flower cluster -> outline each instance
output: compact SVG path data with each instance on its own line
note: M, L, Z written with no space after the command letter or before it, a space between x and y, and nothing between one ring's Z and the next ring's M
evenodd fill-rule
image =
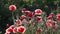
M41 33L41 32L45 31L42 26L45 25L46 28L50 28L55 29L58 27L57 24L57 22L53 20L54 16L55 16L54 13L50 13L48 17L46 18L42 16L42 12L43 13L41 9L37 9L33 12L30 11L25 8L24 8L20 11L24 14L18 17L17 15L18 18L16 20L15 18L14 25L11 25L7 30L6 28L6 33L4 34L10 34L11 32L16 33L20 33L24 34L28 29L30 27L32 27L32 29L34 29L36 33L35 34ZM17 9L15 5L10 5L9 8L9 10L14 11ZM60 14L57 14L56 17L57 17L56 20L60 20ZM44 23L41 22L44 21ZM14 16L14 15L13 14L13 16ZM33 26L31 26L31 25L32 25Z
M14 27L16 26L12 25L7 29L6 28L6 33L4 34L10 34L11 32L15 33L20 32L20 33L24 33L26 29L24 26Z

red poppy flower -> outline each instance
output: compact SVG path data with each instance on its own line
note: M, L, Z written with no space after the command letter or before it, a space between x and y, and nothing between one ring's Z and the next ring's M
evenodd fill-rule
M54 13L50 13L49 15L54 16Z
M17 27L17 32L19 32L24 33L26 29L24 26L19 26L21 27Z
M27 14L28 18L32 18L34 14L33 12L29 12L31 13Z
M17 28L14 28L13 31L13 33L16 33L17 32Z
M50 19L47 20L45 25L48 26L52 27L53 21Z
M16 6L14 5L10 5L9 8L9 10L13 11L16 10Z
M57 28L57 22L55 20L52 25L52 28L55 29Z
M57 19L60 20L60 14L57 14Z
M41 15L42 11L41 9L36 9L35 12L35 14L40 15Z
M7 30L6 28L6 33L11 33L12 31L12 29L8 28Z
M38 22L41 21L42 21L42 17L41 16L37 16L36 19Z
M27 15L31 12L29 11L28 11L23 12Z
M11 25L9 28L13 30L15 27L14 25Z
M20 18L23 19L27 17L25 15L21 15Z
M22 24L21 20L17 19L16 21L16 25L19 26Z
M32 18L34 14L34 12L26 11L25 10L25 14L29 17L27 18Z
M50 19L55 15L52 13L50 13L48 17L48 19Z
M26 8L22 8L22 12L28 11L26 9Z

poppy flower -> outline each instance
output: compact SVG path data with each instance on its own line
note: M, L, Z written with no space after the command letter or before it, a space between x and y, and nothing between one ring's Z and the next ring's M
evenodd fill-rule
M9 10L13 11L16 10L16 6L14 5L10 5L9 8Z
M12 31L12 29L8 28L7 30L6 28L6 33L11 33Z
M19 32L24 33L26 30L27 29L23 26L19 26L21 27L17 27L17 32Z
M11 25L9 28L13 30L15 27L14 25Z
M14 28L13 31L13 33L16 33L17 32L17 28Z
M60 20L60 14L57 14L57 20Z
M26 9L26 8L22 8L22 12L28 11Z
M23 19L27 17L25 15L21 15L20 18Z
M17 19L16 21L16 25L19 26L22 24L21 20Z
M35 12L35 14L40 15L41 15L42 11L41 9L36 9Z
M52 13L50 13L48 17L48 19L49 19L53 18L54 14Z
M36 19L38 22L41 21L42 21L42 17L41 16L37 16Z

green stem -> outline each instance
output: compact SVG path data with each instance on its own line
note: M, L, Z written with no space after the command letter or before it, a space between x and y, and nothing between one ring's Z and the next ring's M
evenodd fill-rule
M19 13L20 12L16 11L16 18L19 19Z
M12 11L12 18L15 25L15 21L14 16Z

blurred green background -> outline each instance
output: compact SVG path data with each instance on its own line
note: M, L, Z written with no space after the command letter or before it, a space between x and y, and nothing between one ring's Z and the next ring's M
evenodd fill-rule
M26 8L27 10L34 11L34 10L39 8L42 9L43 12L46 12L47 17L49 14L49 13L54 12L55 14L60 13L60 0L0 0L0 32L1 30L4 34L6 27L7 29L6 24L8 24L12 25L13 24L11 12L8 7L13 4L17 6L17 10L21 16L21 13L22 15L21 10L22 8Z

